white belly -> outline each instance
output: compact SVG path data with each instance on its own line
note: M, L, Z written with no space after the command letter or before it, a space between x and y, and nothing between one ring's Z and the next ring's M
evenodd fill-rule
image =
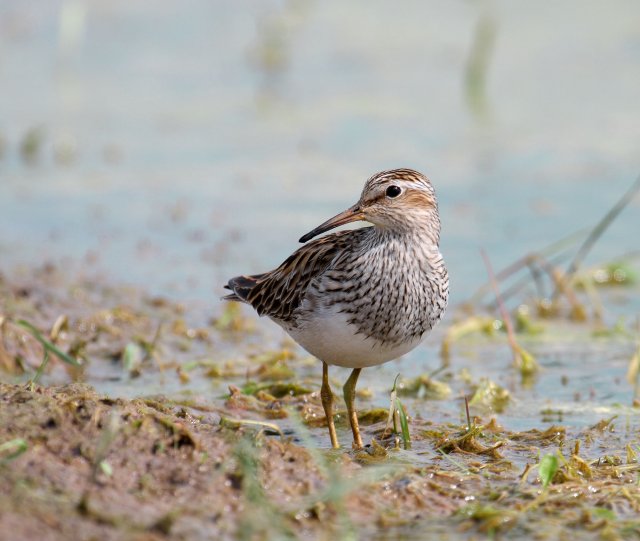
M397 358L415 348L423 340L420 338L394 345L384 345L373 339L357 333L357 327L348 323L346 315L332 310L292 328L288 327L280 323L293 339L312 355L329 364L350 368L362 368L378 365Z

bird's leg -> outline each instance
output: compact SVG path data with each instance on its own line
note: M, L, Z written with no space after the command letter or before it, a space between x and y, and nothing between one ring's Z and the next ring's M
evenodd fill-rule
M323 374L321 390L321 398L328 425L332 447L335 449L339 448L339 445L337 437L333 415L333 395L329 384L328 375L328 367L327 363L323 362Z
M346 403L349 420L352 429L354 441L354 447L360 450L363 446L362 439L361 439L357 414L354 406L355 394L355 390L358 378L362 368L355 368L350 375L343 388L344 398Z

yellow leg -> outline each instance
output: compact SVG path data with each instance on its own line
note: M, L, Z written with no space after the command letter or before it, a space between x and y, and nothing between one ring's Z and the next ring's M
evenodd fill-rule
M361 449L363 446L362 440L360 434L357 413L354 406L355 396L355 390L358 378L362 368L355 368L349 377L343 388L345 403L346 403L349 420L352 429L354 441L353 444L354 448Z
M339 445L336 432L333 415L333 396L328 379L328 365L323 361L323 374L321 392L321 399L328 425L332 447L335 449L339 448Z

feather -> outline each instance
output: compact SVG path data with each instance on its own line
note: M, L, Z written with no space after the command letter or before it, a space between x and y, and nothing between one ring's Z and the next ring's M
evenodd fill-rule
M362 230L352 230L329 234L306 244L295 252L278 267L272 271L261 274L248 276L244 275L232 278L225 287L234 292L224 298L228 300L236 300L248 303L260 314L284 321L291 321L295 310L300 306L311 282L322 275L350 244L349 239Z

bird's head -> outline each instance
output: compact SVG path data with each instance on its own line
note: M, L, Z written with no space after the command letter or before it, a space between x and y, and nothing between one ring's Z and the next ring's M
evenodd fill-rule
M368 221L378 228L403 233L419 230L426 232L436 245L439 240L440 222L435 191L429 179L419 172L409 169L396 169L378 173L367 180L359 200L356 204L325 222L302 237L299 242L305 242L320 234L342 225L356 221Z

